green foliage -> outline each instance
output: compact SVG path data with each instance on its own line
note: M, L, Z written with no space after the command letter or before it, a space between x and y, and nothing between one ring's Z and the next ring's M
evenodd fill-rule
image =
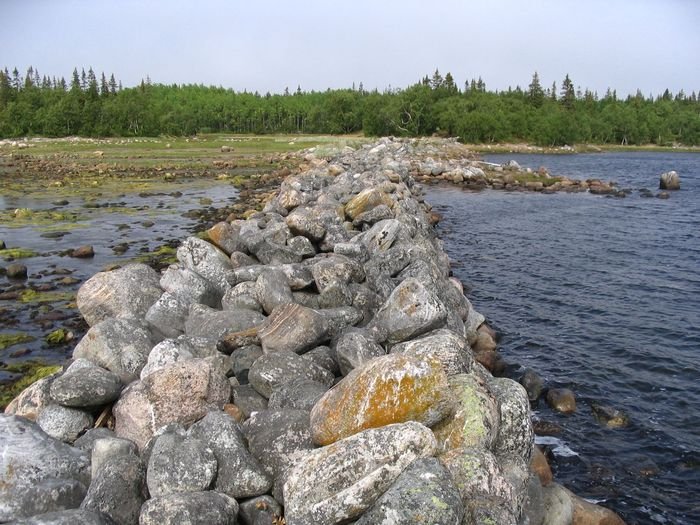
M662 96L645 98L640 92L623 100L611 89L602 98L590 91L578 92L567 74L558 92L556 82L545 91L536 72L526 90L517 87L500 92L488 91L481 77L465 82L461 91L451 73L441 74L438 70L407 88L367 91L363 88L305 92L299 87L293 93L263 95L201 85L153 84L149 78L136 87L123 89L113 76L75 69L70 82L42 77L31 67L24 78L16 69L11 72L0 69L0 137L45 136L189 136L206 133L271 134L348 134L418 136L435 134L458 136L463 142L486 143L520 141L552 146L585 142L622 145L654 144L661 146L676 144L700 145L700 106L696 93L672 95L667 89Z

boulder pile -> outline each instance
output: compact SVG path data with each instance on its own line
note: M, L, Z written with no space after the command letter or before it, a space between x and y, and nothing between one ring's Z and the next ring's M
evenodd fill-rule
M534 447L528 395L523 386L507 378L495 378L482 363L494 363L495 345L491 333L450 274L450 265L411 172L412 143L384 139L356 151L348 148L330 161L307 156L304 170L287 178L263 210L246 219L219 223L208 231L208 240L188 237L177 250L178 263L160 273L138 264L93 276L78 292L77 303L89 326L64 373L37 381L11 403L0 421L0 523L158 524L171 523L270 525L381 524L573 523L622 523L613 513L587 503L552 482L543 456Z

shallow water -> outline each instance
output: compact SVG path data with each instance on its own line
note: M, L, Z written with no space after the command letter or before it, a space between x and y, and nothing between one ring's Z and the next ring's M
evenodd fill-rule
M637 190L624 199L578 194L544 194L491 191L472 193L449 187L429 187L426 200L445 216L439 230L454 265L454 274L471 287L470 298L502 335L499 348L507 361L536 369L550 386L565 386L577 392L578 411L569 417L554 414L541 402L535 409L539 417L561 424L565 430L555 441L547 440L555 455L554 467L556 478L580 495L614 509L630 523L700 523L700 264L700 154L610 153L572 156L522 155L489 156L486 160L501 163L512 158L533 169L545 165L553 175L614 180L623 188L656 190L660 173L673 169L680 173L682 189L666 200L643 198ZM624 429L609 429L596 422L590 409L593 402L621 409L629 415L632 423Z

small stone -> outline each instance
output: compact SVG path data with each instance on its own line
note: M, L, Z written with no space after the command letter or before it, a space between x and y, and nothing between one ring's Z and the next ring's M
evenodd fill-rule
M91 258L95 255L93 247L89 245L85 245L87 246L82 246L71 251L71 257L78 258Z
M556 388L554 389L550 389L547 393L546 400L548 405L554 410L563 414L568 415L573 414L576 410L575 394L570 389L564 388Z
M526 391L530 402L536 402L540 397L543 387L543 379L533 370L529 368L524 371L524 372L519 381Z
M26 388L14 399L10 403L5 409L5 413L20 416L32 421L36 421L41 411L46 406L52 402L50 394L50 386L56 376L52 375L38 380Z
M275 525L281 523L283 514L282 507L272 496L264 495L240 502L239 511L239 521L244 525Z
M143 506L137 521L141 525L185 524L194 525L235 525L238 512L238 504L236 500L224 494L212 491L205 492L177 493L149 499Z
M673 171L668 171L670 172L663 173L660 177L659 189L664 190L680 190L680 178L677 172Z
M27 273L28 271L26 266L21 264L15 263L11 263L6 268L6 274L8 278L19 279L23 279L27 278Z
M94 419L91 414L85 411L54 404L45 407L39 415L37 422L43 431L49 435L61 441L68 443L73 443L79 435L94 425Z
M597 421L609 428L623 428L629 425L630 421L628 415L618 409L596 403L592 403L591 408Z

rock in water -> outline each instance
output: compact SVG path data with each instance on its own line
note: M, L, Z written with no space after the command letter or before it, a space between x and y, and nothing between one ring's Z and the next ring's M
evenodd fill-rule
M78 307L86 322L91 326L110 317L130 317L142 320L148 310L159 298L162 293L159 283L160 278L157 272L144 264L132 264L110 272L101 272L96 274L83 284L78 291L76 299Z
M195 525L235 525L238 512L238 505L235 499L217 492L208 491L179 494L173 494L166 496L149 499L142 507L138 522L141 525L184 524Z
M392 485L356 523L358 525L373 525L382 523L438 525L447 525L460 524L464 515L464 509L459 492L454 485L451 475L436 458L422 458L415 461L407 467Z
M314 441L321 445L327 445L366 429L380 427L388 424L416 421L431 427L452 413L455 407L455 398L450 390L446 376L439 362L434 360L423 360L399 354L389 354L372 360L354 370L320 399L311 412L311 424Z
M0 500L0 522L10 521L48 512L78 507L85 496L90 479L90 458L82 451L67 445L49 436L41 430L38 425L23 418L0 414Z
M439 328L444 324L447 318L447 310L440 300L429 290L415 278L407 278L393 290L390 296L377 313L371 325L386 334L386 341L392 344L405 341L434 329Z
M263 352L267 353L281 351L287 351L300 353L316 346L321 343L329 337L329 327L325 317L315 310L295 304L288 304L276 307L259 329L258 333L262 346Z
M435 438L428 428L415 421L370 429L309 453L288 471L284 489L285 516L289 525L309 524L328 525L352 520L360 515L380 497L408 465L416 459L433 455L436 447Z
M680 177L676 171L671 171L664 173L660 176L660 180L659 189L664 190L680 190Z
M576 410L575 394L570 389L564 388L557 388L555 389L550 389L547 393L546 400L548 405L554 410L563 414L569 415L574 413Z

